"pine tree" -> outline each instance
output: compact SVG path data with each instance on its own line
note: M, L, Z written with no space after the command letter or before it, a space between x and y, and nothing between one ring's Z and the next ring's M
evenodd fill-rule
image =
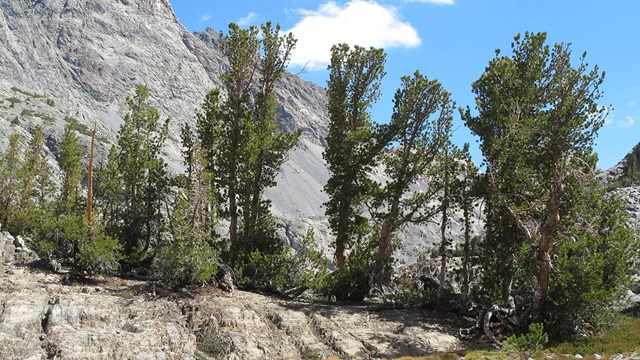
M253 117L248 128L248 134L250 139L248 147L249 153L247 167L248 177L245 182L244 191L241 197L243 220L243 233L242 238L247 241L263 234L269 236L273 233L269 211L270 201L264 198L264 189L275 185L275 178L281 166L287 158L287 152L298 143L299 132L288 133L280 129L276 121L279 114L277 110L278 105L275 92L277 82L283 75L296 41L292 34L281 35L280 25L273 26L269 22L261 26L261 50L259 63L260 75L253 113Z
M58 154L58 162L63 175L61 191L58 199L57 214L76 214L82 212L81 185L84 173L84 167L82 160L84 154L84 150L79 143L75 128L76 124L69 124L65 127L65 131L57 150Z
M21 166L20 149L20 137L18 133L12 133L9 138L9 144L5 153L0 159L0 224L6 225L18 200L18 172Z
M470 293L470 280L471 250L471 226L472 222L471 218L475 203L479 198L479 187L478 183L479 175L479 170L471 158L469 151L469 144L465 143L460 154L460 171L454 179L453 192L452 197L456 207L462 210L463 238L462 277L462 293L466 300Z
M440 192L439 200L440 204L439 209L440 217L440 244L439 248L440 262L440 269L438 279L438 285L436 297L440 305L442 298L447 279L447 272L448 254L451 243L451 239L447 235L447 230L450 226L450 221L449 212L453 209L457 183L456 178L460 170L460 150L450 141L451 129L451 122L448 122L446 132L447 136L441 149L439 156L436 175L434 176L436 185Z
M382 271L381 280L388 280L389 275L385 268L389 266L393 249L393 234L407 223L419 224L429 220L434 216L438 209L430 205L436 198L440 188L433 185L421 192L412 191L412 187L429 175L434 175L433 171L444 148L448 146L454 105L449 94L437 80L430 80L417 71L412 77L406 76L402 78L401 88L397 90L394 100L394 110L391 123L394 135L392 142L398 145L386 151L382 158L382 162L385 166L385 173L390 179L375 196L374 207L380 210L375 213L374 217L379 224L379 232L380 242L375 259L369 268L370 274L379 277Z
M146 86L139 86L134 97L126 98L130 111L126 116L117 136L117 145L112 149L105 167L100 172L100 194L102 203L106 212L106 222L109 234L120 240L129 262L133 266L147 257L149 248L160 243L165 224L164 213L160 210L166 207L166 198L169 191L169 180L165 163L160 155L168 134L169 119L161 122L157 109L148 105L149 91Z
M382 49L367 49L357 46L352 49L346 44L332 46L332 55L329 67L328 94L329 98L328 109L330 119L327 146L323 154L331 175L323 190L330 196L325 206L331 229L335 236L335 259L338 270L345 270L347 263L346 252L351 241L356 237L359 230L366 221L360 213L360 207L370 191L372 184L366 172L373 166L374 160L390 139L390 132L384 127L375 128L372 124L368 110L380 95L380 83L384 73L385 54Z
M51 201L55 189L52 179L51 171L45 155L44 132L43 127L39 125L32 130L32 136L24 155L24 160L17 172L16 202L8 220L9 231L13 233L27 235L32 234L38 231L40 226L45 220L49 218L51 210Z
M213 245L218 238L215 234L216 218L215 209L216 203L211 201L217 198L212 195L211 179L212 174L206 170L204 154L189 126L184 126L182 130L182 142L183 150L187 155L185 161L187 168L186 180L183 188L178 189L169 219L169 232L171 236L171 241L163 244L154 263L155 271L166 281L174 285L203 283L210 280L216 273L219 262L218 249Z
M510 277L519 274L516 280L520 289L528 286L534 289L534 315L541 320L555 316L550 311L550 289L554 288L552 272L553 260L572 238L589 239L589 235L576 229L576 221L586 215L586 209L580 205L588 191L593 192L592 183L595 173L597 156L593 152L593 144L598 130L602 125L606 111L596 103L601 97L600 87L604 78L597 66L590 68L586 61L584 52L574 68L569 45L564 44L546 45L546 33L533 34L527 33L523 37L517 36L512 46L512 56L497 56L492 60L482 76L473 85L479 116L471 116L468 110L464 119L472 131L480 137L482 150L486 160L486 180L489 192L487 224L489 233L497 234L498 248L506 251L495 255L497 263L510 259L513 266ZM601 261L599 256L589 261ZM578 232L572 236L569 229ZM581 266L591 266L588 261ZM503 289L510 287L505 282Z
M287 157L287 153L297 142L299 133L286 133L277 126L278 104L275 94L277 82L281 78L295 44L295 40L291 34L285 35L281 33L279 25L273 26L268 22L259 29L255 26L245 30L234 24L229 24L229 35L223 35L223 52L230 62L230 69L221 77L228 95L224 100L216 88L208 93L201 109L196 116L198 139L206 160L206 170L213 174L211 188L216 189L212 194L226 205L220 214L229 218L229 238L233 246L263 237L272 237L274 230L269 211L270 202L264 198L264 189L275 185L275 176Z

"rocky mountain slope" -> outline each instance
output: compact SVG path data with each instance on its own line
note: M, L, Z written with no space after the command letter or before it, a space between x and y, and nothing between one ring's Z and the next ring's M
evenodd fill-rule
M125 100L139 83L148 85L154 106L158 107L162 115L171 118L170 137L164 154L174 172L180 172L179 128L185 122L193 122L195 112L208 90L221 84L219 78L226 65L219 48L219 34L210 29L200 33L190 33L177 21L168 0L42 0L36 1L8 0L0 2L0 135L0 152L5 148L11 132L18 131L26 144L29 136L28 129L38 124L45 125L48 149L53 149L67 122L75 120L84 126L82 142L88 143L89 129L97 123L99 140L98 158L104 157L127 110ZM282 226L281 235L292 243L310 227L314 228L322 246L327 250L331 240L322 204L328 199L322 189L329 175L322 157L324 138L328 130L327 99L325 89L288 73L278 86L282 127L289 130L300 129L303 135L298 146L291 151L278 179L278 187L267 190L267 195L273 202L273 211ZM438 239L436 225L420 227L408 227L403 234L405 240L397 255L402 262L410 263ZM460 225L453 223L452 238L460 236ZM55 168L54 154L50 153L50 164ZM476 222L476 232L481 231L481 222Z
M629 216L629 225L633 228L640 234L640 143L638 143L621 161L611 168L603 172L599 175L599 179L608 186L613 194L623 199L626 203L625 211Z

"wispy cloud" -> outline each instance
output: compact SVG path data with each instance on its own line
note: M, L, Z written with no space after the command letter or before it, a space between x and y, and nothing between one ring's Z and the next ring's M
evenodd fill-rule
M249 12L247 15L241 18L236 21L237 24L242 27L250 25L252 25L254 21L258 18L257 14L253 12Z
M316 10L297 10L302 16L300 21L289 30L298 40L296 48L292 55L291 64L305 66L310 70L316 70L324 68L329 63L331 46L338 43L345 43L367 47L381 47L387 49L397 47L415 47L421 44L417 31L410 23L402 21L395 7L383 5L371 0L352 0L341 6L333 1L326 2Z
M635 123L635 118L631 116L626 116L625 119L618 122L618 127L625 128L632 128Z
M413 2L428 3L440 5L452 5L454 4L454 0L406 0L409 2Z
M202 14L199 21L202 23L203 22L205 22L211 19L211 15L207 13L203 13L205 14Z

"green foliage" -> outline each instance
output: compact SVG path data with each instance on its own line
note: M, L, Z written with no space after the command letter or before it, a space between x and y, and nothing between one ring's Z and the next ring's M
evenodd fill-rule
M12 133L9 138L9 144L6 151L0 159L0 222L6 226L8 220L17 204L18 198L19 179L18 174L22 162L20 148L20 137L18 133Z
M224 54L229 61L231 67L221 76L228 96L223 99L217 89L212 90L206 97L201 110L196 117L198 136L205 158L205 169L217 175L212 178L211 188L215 190L219 202L225 205L219 210L221 215L229 218L229 235L231 243L247 242L274 231L269 211L270 201L264 198L264 189L275 185L275 178L289 151L297 142L299 133L287 133L279 129L276 121L278 114L274 85L282 76L296 42L291 34L282 34L279 25L273 26L269 22L259 28L253 26L245 30L232 23L227 35L221 34ZM256 68L260 69L260 77L254 76ZM243 233L238 233L241 225Z
M120 257L120 245L115 240L104 233L104 228L99 224L88 224L84 213L84 199L82 195L81 183L85 172L83 163L84 149L80 146L74 128L74 123L66 125L63 137L57 148L58 163L63 174L62 185L56 201L55 209L49 217L40 219L41 223L34 239L34 250L43 258L50 259L54 258L69 265L78 272L89 274L111 274L118 269L118 261Z
M481 77L473 85L479 116L471 116L469 108L463 115L466 124L480 139L486 167L485 182L487 210L487 233L483 251L483 289L489 299L507 300L513 286L518 289L535 289L533 317L544 322L549 330L565 336L582 321L591 321L594 308L612 305L609 301L624 279L617 270L627 265L615 265L604 257L609 251L623 257L614 261L624 263L627 257L622 255L629 243L623 225L619 225L620 231L590 231L591 224L598 224L613 216L609 211L594 213L594 209L602 209L602 193L595 188L594 173L597 158L593 152L594 140L604 120L605 108L596 104L602 95L600 89L604 76L597 66L590 68L583 53L576 64L568 44L546 45L546 33L527 34L514 37L511 56L500 56L498 51ZM611 267L615 270L608 286L601 278L602 271Z
M60 168L63 173L63 178L61 190L58 200L57 211L60 214L82 214L83 209L82 205L84 201L82 197L81 183L84 175L84 166L81 160L86 153L79 143L73 124L68 124L65 128L65 132L57 150L58 156L58 161Z
M197 284L206 283L214 277L218 269L219 260L218 251L213 245L212 232L215 224L212 218L203 213L204 209L198 207L197 195L192 188L185 193L181 192L177 195L173 210L171 229L172 241L162 246L154 261L154 271L162 277L164 281L172 285Z
M12 87L11 90L18 93L25 95L29 97L36 98L40 98L45 96L36 93L32 93L16 87Z
M37 112L36 112L32 114L34 115L33 116L41 118L44 121L48 123L52 123L56 120L52 117L50 115Z
M513 335L505 340L504 345L504 350L515 353L523 360L527 360L536 352L542 350L548 341L548 336L544 330L544 325L541 323L533 323L529 325L528 333L520 335Z
M65 214L53 217L44 222L39 231L34 238L33 248L40 257L46 259L56 259L70 266L77 272L89 275L113 275L119 268L118 261L122 258L121 247L117 240L106 235L104 227L98 224L88 225L85 215L81 214Z
M102 226L95 226L88 235L85 235L85 239L81 244L75 260L75 266L77 270L92 275L100 274L105 275L112 275L117 273L120 268L119 261L123 258L122 247L118 240L112 237L108 236Z
M327 147L323 154L331 175L323 190L330 196L325 210L332 231L336 237L335 257L338 269L345 270L346 262L346 252L359 224L363 219L358 210L369 192L371 185L367 172L373 165L374 158L388 142L381 139L383 131L376 132L371 122L368 110L379 97L381 80L384 75L385 54L382 49L367 49L356 46L353 50L346 44L332 46L329 69L328 92L329 132L326 139Z
M436 292L432 289L419 289L410 278L402 278L393 284L393 290L392 299L398 302L408 308L418 308L427 307L435 303Z
M289 290L303 287L318 291L325 288L328 274L326 258L317 247L313 230L309 230L295 251L289 246L274 238L268 238L255 242L259 247L248 251L241 247L233 248L235 262L232 263L241 285L284 293Z
M160 244L165 225L165 218L161 209L165 207L166 198L169 192L169 181L165 162L160 155L168 134L169 119L161 122L157 109L148 105L149 91L146 86L139 86L134 97L126 99L130 109L120 128L117 138L117 144L110 153L107 164L98 171L98 188L96 192L97 203L102 204L108 233L120 241L130 266L135 266L150 255L147 251Z
M15 97L10 97L6 99L10 104L10 107L15 107L15 104L18 104L22 102L21 100Z
M20 121L18 117L17 116L12 119L11 124L15 126L19 126L20 125Z
M75 118L69 116L65 116L64 121L66 122L73 127L73 129L86 136L91 137L92 133L92 131L87 125L79 123Z
M618 317L613 320L612 325L601 334L575 338L552 346L551 350L555 353L560 354L599 354L604 356L619 353L628 354L640 351L640 319L632 317Z
M585 208L578 213L582 216L569 226L565 234L566 238L557 244L555 253L557 257L554 264L556 270L552 275L552 281L549 293L551 300L548 311L544 319L550 334L557 338L565 338L571 336L575 331L589 324L597 329L604 328L610 325L615 316L615 305L625 297L625 286L629 281L628 275L639 246L633 231L626 226L627 217L623 210L623 201L616 199L608 199L603 196L603 191L593 191L583 195L581 206Z
M339 301L362 301L369 293L370 289L368 269L374 258L379 242L379 238L371 228L366 224L360 224L357 230L357 234L352 242L351 250L344 269L334 271L328 278L324 287L319 290L319 294L327 298L334 298ZM386 268L387 276L391 276L390 269ZM392 264L386 264L387 267Z
M35 110L27 109L26 108L22 110L20 115L23 116L33 116L35 114Z
M50 215L52 195L55 189L52 180L51 172L45 156L44 131L41 126L36 126L32 131L32 135L27 149L21 159L19 152L19 137L16 135L12 137L8 151L3 162L4 171L6 177L3 191L4 201L6 205L3 217L7 228L12 234L31 235L37 232L41 226Z
M395 105L389 132L393 136L390 140L397 145L384 151L381 157L386 173L390 180L383 185L377 183L371 207L375 209L373 216L379 225L380 242L375 259L369 270L376 276L391 262L392 246L395 232L408 223L418 224L430 220L438 210L432 205L441 187L432 185L420 192L411 190L424 176L437 174L433 170L441 152L449 143L454 105L449 94L437 80L430 80L416 71L412 77L406 76L402 78L402 86L397 90L394 100Z

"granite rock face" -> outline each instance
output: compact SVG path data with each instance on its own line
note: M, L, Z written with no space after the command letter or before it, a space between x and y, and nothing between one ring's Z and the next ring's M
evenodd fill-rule
M228 293L212 287L204 287L186 292L173 293L165 290L155 283L108 278L96 279L89 283L77 281L63 286L64 276L25 267L8 266L0 277L0 358L7 359L291 359L340 357L358 359L424 355L429 353L461 350L465 345L457 336L457 329L468 324L459 318L413 310L392 310L374 311L363 305L335 306L284 300L241 291Z

